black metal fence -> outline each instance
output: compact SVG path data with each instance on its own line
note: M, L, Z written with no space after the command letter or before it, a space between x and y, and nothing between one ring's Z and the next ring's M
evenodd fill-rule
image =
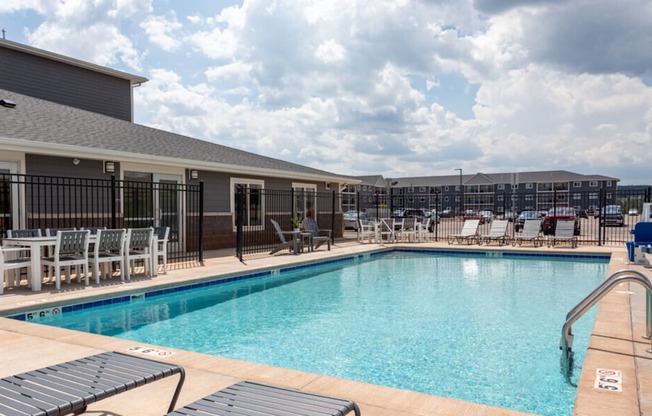
M432 236L435 240L446 239L448 235L458 233L461 229L465 213L467 217L483 213L496 219L508 219L510 223L509 232L514 236L514 220L521 211L530 210L544 212L556 207L574 207L578 215L580 233L578 237L581 244L594 245L614 245L621 244L633 238L630 231L640 219L643 202L651 202L651 187L639 190L621 190L614 192L608 192L602 189L594 192L540 192L529 194L505 193L493 193L459 196L453 200L442 198L438 193L401 195L377 194L367 198L368 204L361 204L360 194L356 195L356 211L363 212L373 219L394 217L411 216L417 213L431 214L433 219ZM604 221L604 217L600 217L601 208L610 205L619 205L623 211L622 221ZM487 233L490 226L488 221L481 226L480 233ZM452 205L456 209L449 209Z
M281 243L281 239L270 221L275 220L283 231L292 230L292 219L297 218L301 221L310 210L322 230L333 229L333 237L338 236L337 229L342 230L342 222L336 222L336 213L339 209L341 194L334 192L315 192L303 190L273 190L240 186L236 192L236 251L238 258L242 261L244 255L260 253L268 253Z
M44 233L47 228L88 228L95 227L118 228L135 228L155 226L170 226L168 248L168 263L203 262L202 224L203 212L203 184L194 185L145 181L132 181L118 180L114 177L107 179L91 179L2 173L0 177L0 236L6 236L6 231L12 229L17 224L18 228L39 229Z

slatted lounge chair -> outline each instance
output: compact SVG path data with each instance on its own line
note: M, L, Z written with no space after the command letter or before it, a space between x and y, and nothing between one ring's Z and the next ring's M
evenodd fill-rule
M308 216L302 220L302 226L305 232L312 234L311 239L311 251L315 250L326 242L329 252L331 248L331 238L332 230L320 230L317 221L313 218Z
M7 286L18 286L20 283L20 277L19 270L23 268L27 268L28 272L27 278L30 282L30 278L31 266L30 268L31 261L28 254L29 250L22 247L0 247L0 294L4 294L4 286L7 281ZM12 270L17 273L13 278L14 279L7 280L5 275L7 270ZM10 255L11 259L5 259L6 255ZM14 282L10 285L9 282Z
M555 227L555 234L548 237L548 247L554 246L559 243L570 243L572 248L577 248L577 236L574 235L574 230L575 228L574 221L565 221L557 220Z
M543 239L540 234L541 222L540 220L525 220L523 225L523 229L520 234L516 233L513 238L512 242L512 246L521 245L525 242L532 242L535 247L543 245Z
M11 415L54 416L83 413L90 404L115 395L179 373L179 381L171 401L168 412L174 409L185 378L185 372L182 367L116 352L107 352L7 377L0 380L0 415Z
M304 416L343 416L353 411L356 416L360 416L360 411L357 405L353 401L308 393L246 381L242 381L185 406L170 413L166 416L235 415L277 416L281 415Z
M285 235L281 229L279 224L275 220L269 219L272 224L278 237L281 241L281 243L275 247L269 254L271 255L276 253L287 248L296 255L300 249L299 245L301 240L297 238L292 238L290 241L286 240Z
M448 244L453 244L453 242L461 243L465 242L470 245L475 241L477 241L478 235L478 231L480 220L478 219L474 219L472 220L465 220L461 232L457 234L453 234L449 235L448 240Z
M493 241L497 242L501 246L507 243L509 237L507 233L508 221L506 220L494 220L491 224L491 226L488 234L483 234L479 235L478 239L478 243L480 244L484 243L488 245Z

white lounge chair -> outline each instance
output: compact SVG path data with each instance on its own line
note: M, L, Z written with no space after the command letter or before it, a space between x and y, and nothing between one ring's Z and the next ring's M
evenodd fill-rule
M478 240L478 244L484 243L488 245L493 241L495 241L501 246L507 243L509 237L507 233L508 221L506 220L494 220L492 223L488 234L479 235Z
M478 219L471 220L465 220L461 232L457 234L452 234L448 236L448 243L451 244L454 242L460 243L465 242L469 245L478 240L478 231L480 220Z
M543 245L543 239L540 234L541 228L541 220L525 220L523 226L521 234L515 233L512 242L512 246L521 245L525 242L532 242L535 247Z
M555 225L555 234L548 237L548 247L554 246L559 243L570 243L572 248L576 248L578 241L577 236L575 236L575 222L571 220L572 221L564 221L558 220Z

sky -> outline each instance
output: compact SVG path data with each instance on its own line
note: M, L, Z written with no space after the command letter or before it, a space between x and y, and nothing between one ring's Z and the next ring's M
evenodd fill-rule
M145 77L150 80L134 89L134 122L343 175L421 176L466 174L548 170L563 170L621 178L620 185L652 183L652 0L320 0L13 0L0 2L0 25L7 39Z

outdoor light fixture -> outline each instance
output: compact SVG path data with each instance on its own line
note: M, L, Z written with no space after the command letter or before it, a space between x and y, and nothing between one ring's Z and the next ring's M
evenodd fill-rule
M115 162L111 161L104 161L104 173L115 173Z
M72 161L74 165L79 165L80 163L80 159L76 158L75 157Z
M189 178L192 180L197 180L199 175L198 172L198 170L192 169L190 170L189 171Z

